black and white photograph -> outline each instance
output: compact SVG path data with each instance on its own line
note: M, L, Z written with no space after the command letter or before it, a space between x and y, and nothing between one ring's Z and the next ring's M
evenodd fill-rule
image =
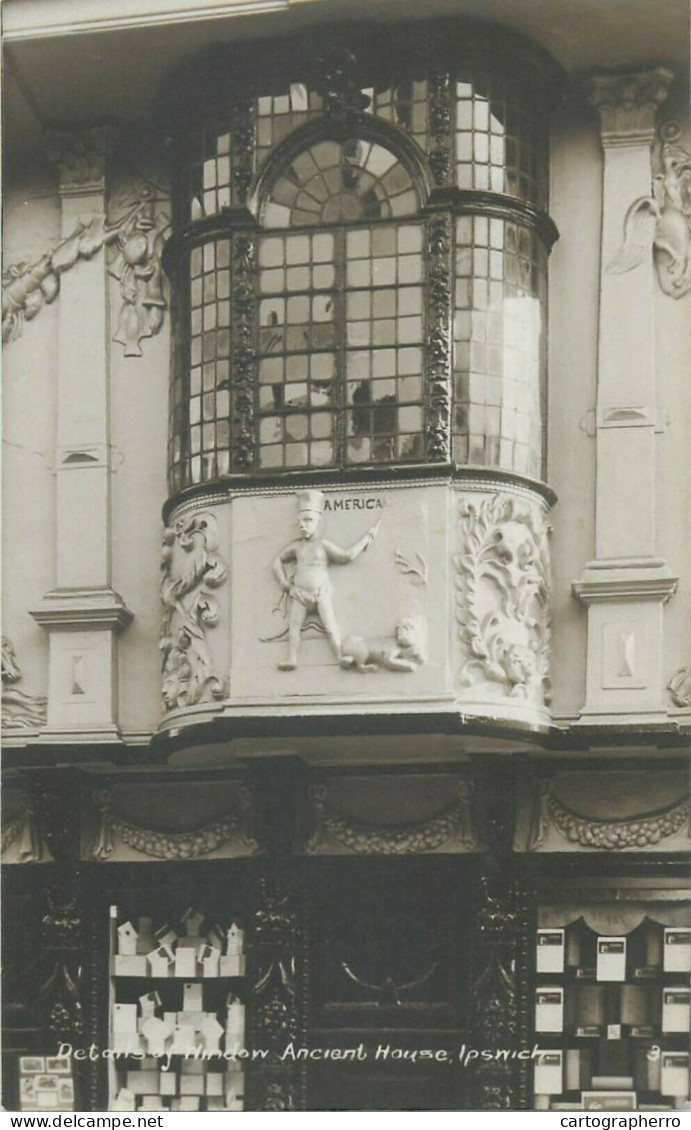
M551 1112L550 1126L579 1126L578 1112L631 1112L677 1128L691 1109L691 7L682 0L3 0L2 519L2 1106L5 1111L113 1112L112 1126L151 1126L223 1112Z

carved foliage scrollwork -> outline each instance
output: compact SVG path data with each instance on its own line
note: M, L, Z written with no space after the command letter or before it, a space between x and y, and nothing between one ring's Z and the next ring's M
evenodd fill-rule
M483 902L477 917L479 936L479 964L472 988L474 1027L474 1038L479 1046L491 1048L514 1048L519 1036L519 1006L516 973L516 953L520 930L517 893L514 884L497 876L484 875L481 880ZM480 1063L476 1074L477 1108L487 1110L514 1109L517 1074L515 1063L494 1060Z
M604 851L640 850L657 844L677 834L685 827L691 839L691 800L684 799L659 811L619 820L600 820L587 817L569 810L554 794L549 781L543 781L538 784L539 795L537 811L528 841L528 850L534 851L540 848L544 842L550 826L555 827L569 843L583 847Z
M470 784L462 781L458 786L457 800L443 812L427 820L394 828L378 826L353 820L329 804L327 786L315 786L310 790L314 806L316 826L315 831L304 847L307 853L313 854L318 852L322 839L331 839L359 854L377 854L392 855L429 852L437 850L447 844L459 845L470 851L479 846L472 829L470 810Z
M675 706L682 708L691 707L691 667L687 666L683 666L676 671L667 684L667 688L670 692L670 696Z
M240 204L245 202L253 178L254 168L254 138L255 134L254 105L253 101L249 99L244 99L235 104L232 115L232 153L233 157L232 168L233 185L236 199Z
M452 153L453 138L451 108L451 82L449 73L438 69L430 80L429 89L429 122L430 144L429 163L436 183L439 187L449 184L453 166Z
M463 500L459 503L459 531L462 549L455 557L456 617L461 642L467 655L460 672L461 683L465 686L484 680L497 684L504 695L532 699L540 703L547 699L549 688L550 592L551 588L547 524L515 500L497 494L478 502Z
M240 234L233 240L232 355L233 393L231 454L233 467L237 470L252 470L255 456L254 395L255 369L254 330L255 312L254 289L255 241L249 234Z
M218 624L219 610L212 591L222 585L226 578L226 567L217 552L218 539L216 521L210 514L180 520L164 531L162 551L160 595L164 608L162 634L159 646L163 654L162 681L162 695L166 709L186 707L206 700L222 698L225 692L224 685L215 673L213 658L206 639L206 630ZM188 557L180 564L178 549Z
M250 1017L253 1046L267 1048L271 1054L269 1059L255 1065L251 1081L253 1096L252 1110L291 1111L299 1108L301 1067L279 1059L289 1041L304 1038L304 984L306 968L306 956L299 893L294 882L286 877L263 875L259 877L258 896L253 925L254 949L258 975L253 990Z
M426 393L426 433L428 458L435 462L445 462L450 460L451 378L451 280L450 263L451 241L451 221L448 215L439 215L430 220L427 233L427 275L429 288L427 322Z

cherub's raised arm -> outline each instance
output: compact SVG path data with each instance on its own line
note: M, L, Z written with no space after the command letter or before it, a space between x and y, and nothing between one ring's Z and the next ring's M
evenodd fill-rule
M379 520L361 539L352 546L346 549L340 547L331 542L324 540L323 545L329 559L333 564L346 564L351 562L358 556L368 548L378 533L380 522Z

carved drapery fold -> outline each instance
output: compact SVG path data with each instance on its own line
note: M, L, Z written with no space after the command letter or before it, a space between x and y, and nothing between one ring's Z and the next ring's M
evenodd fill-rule
M111 218L99 210L80 220L71 234L32 263L21 261L5 268L2 277L2 340L9 343L21 336L25 322L33 319L43 307L56 299L60 290L60 277L82 260L90 259L106 246L114 249L109 270L119 280L122 303L114 339L125 346L125 356L141 356L140 339L156 335L160 329L167 303L164 293L161 254L164 235L168 227L168 217L157 209L157 193L154 186L145 181L136 191L135 199L126 204L121 215Z
M566 806L556 797L549 781L538 783L538 796L536 812L528 838L527 851L536 851L543 845L549 828L554 827L566 840L575 845L601 851L622 851L630 849L637 850L655 845L677 834L686 826L691 839L691 800L686 798L654 812L647 812L617 820L598 819L574 812Z
M159 647L163 654L162 679L162 697L167 710L193 705L200 702L224 697L225 689L222 681L215 673L213 657L206 640L206 629L217 625L219 617L218 605L211 592L226 581L226 567L216 552L218 542L217 523L212 515L205 514L182 520L164 531L162 551L160 596L165 610ZM190 556L188 560L182 559L181 567L179 550Z
M429 221L426 246L428 291L427 315L426 394L426 434L428 459L433 462L448 462L451 457L451 269L451 221L448 215L442 214Z
M437 851L446 844L459 845L467 850L476 850L479 845L472 829L470 806L470 783L462 782L458 785L456 801L444 811L423 821L395 827L376 825L355 820L330 804L328 787L315 785L310 791L315 813L316 830L304 846L308 855L318 853L322 839L330 838L358 854L396 855Z
M549 696L550 591L551 587L547 524L517 500L496 494L478 503L464 499L459 502L459 529L461 552L455 556L456 618L465 656L460 673L461 685L468 686L484 680L496 684L502 695L544 702Z
M239 839L249 854L258 851L258 846L247 830L251 803L249 791L243 788L239 790L239 802L237 808L222 819L182 832L173 832L142 826L126 820L113 811L108 793L95 793L94 802L100 813L100 824L92 851L92 858L99 861L107 860L114 851L114 841L116 837L140 853L159 859L172 860L178 859L183 860L202 858L222 848L234 839Z
M37 730L45 725L47 712L47 697L32 695L18 689L15 684L22 680L22 673L17 662L14 648L8 637L2 637L2 667L1 671L2 683L2 728L7 731L18 730Z

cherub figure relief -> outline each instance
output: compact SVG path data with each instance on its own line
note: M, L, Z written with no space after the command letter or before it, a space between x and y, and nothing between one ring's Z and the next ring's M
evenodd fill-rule
M297 667L302 628L309 613L317 613L337 659L341 660L341 633L333 606L329 566L350 563L370 546L378 531L379 521L354 545L345 550L320 536L326 497L320 490L305 490L298 492L298 525L301 536L289 544L276 556L272 568L287 601L288 619L288 658L279 664L279 670L290 671ZM286 566L292 566L291 574L287 573Z
M609 266L612 273L624 273L644 261L652 243L660 286L665 293L673 297L680 297L691 289L691 156L680 146L664 143L661 152L661 170L653 179L653 195L634 200L627 212L624 224L624 243Z

